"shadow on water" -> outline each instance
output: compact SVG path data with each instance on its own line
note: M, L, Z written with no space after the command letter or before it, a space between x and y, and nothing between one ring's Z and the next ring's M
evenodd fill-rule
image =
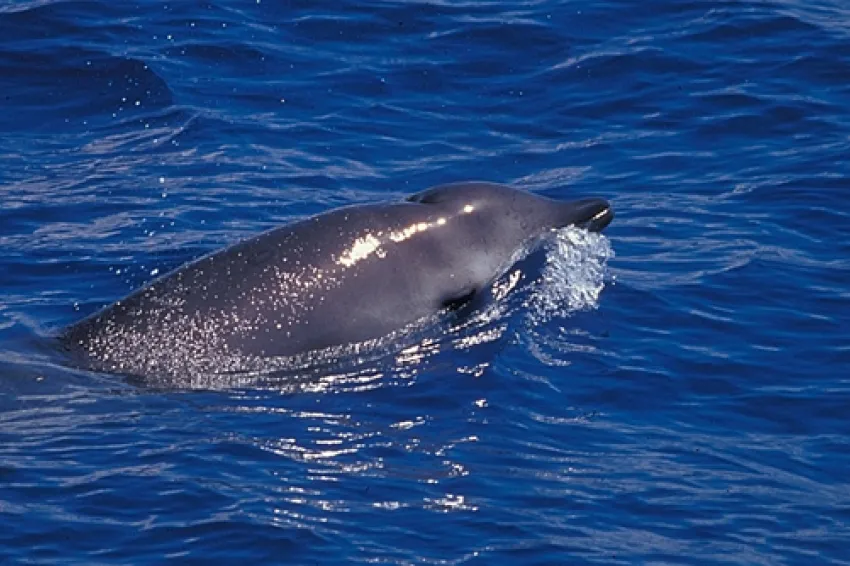
M75 116L76 121L84 121L93 127L96 123L109 123L120 116L124 119L140 114L142 110L162 109L172 105L172 94L166 82L143 61L128 57L118 57L99 51L76 47L61 47L52 46L41 49L29 49L24 52L10 50L0 53L0 88L7 93L4 103L16 107L16 112L0 122L4 130L19 128L60 130L69 125L66 116ZM41 73L32 73L34 68L41 69Z
M70 2L17 3L15 11L0 9L0 34L7 46L0 52L0 89L5 107L15 108L15 112L0 114L0 127L7 132L21 130L58 132L79 130L79 124L92 127L166 108L174 103L173 94L165 79L146 63L143 56L126 52L114 53L105 47L116 37L130 37L139 33L119 7L110 3ZM92 19L112 21L108 26L92 26ZM56 43L57 34L65 38L63 42Z

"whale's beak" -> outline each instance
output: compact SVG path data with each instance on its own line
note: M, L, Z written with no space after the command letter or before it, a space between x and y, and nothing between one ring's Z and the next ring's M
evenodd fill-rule
M593 232L601 232L614 219L614 213L612 208L608 201L598 198L588 198L564 204L566 211L564 226L572 225Z

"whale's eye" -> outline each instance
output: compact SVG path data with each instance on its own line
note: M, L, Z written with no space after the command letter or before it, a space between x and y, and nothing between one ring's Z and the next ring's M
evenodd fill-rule
M439 194L431 191L427 191L415 194L410 196L405 199L408 202L422 204L434 204L442 200Z
M408 202L423 204L435 204L457 199L462 198L463 192L457 187L453 185L440 185L411 195L405 199Z

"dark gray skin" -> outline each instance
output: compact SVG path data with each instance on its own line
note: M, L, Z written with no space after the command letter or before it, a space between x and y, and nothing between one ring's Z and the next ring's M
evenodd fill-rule
M574 225L600 232L614 217L609 204L600 198L561 202L497 184L475 182L442 185L414 195L401 202L355 206L338 209L266 232L183 266L98 313L68 328L60 338L79 364L94 369L142 376L157 374L177 375L193 371L227 371L236 360L286 356L379 338L444 309L462 305L502 273L520 249L547 230Z

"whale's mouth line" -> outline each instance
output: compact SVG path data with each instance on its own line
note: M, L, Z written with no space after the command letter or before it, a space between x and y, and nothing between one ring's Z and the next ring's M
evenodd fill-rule
M592 217L590 220L592 222L599 220L608 214L609 214L610 209L606 209L601 211Z
M574 226L581 229L585 229L591 232L600 232L610 224L614 217L613 209L608 200L592 197L564 203L561 214L562 221L561 226Z
M614 217L614 213L612 208L607 204L603 206L596 212L587 218L581 221L575 223L575 226L581 228L586 229L591 232L600 232L610 224Z

